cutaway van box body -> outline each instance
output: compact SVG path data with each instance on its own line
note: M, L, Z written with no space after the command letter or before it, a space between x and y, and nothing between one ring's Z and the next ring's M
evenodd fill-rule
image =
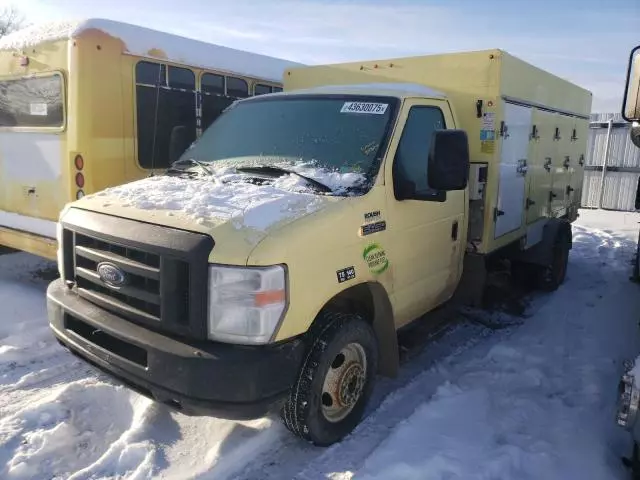
M501 50L491 50L388 59L306 67L286 70L284 82L285 91L311 88L319 86L376 83L404 83L421 84L443 92L450 101L460 128L468 133L471 164L469 194L468 248L477 253L489 253L522 238L525 246L535 244L541 239L546 217L562 217L574 222L580 204L592 95L589 91L523 61Z

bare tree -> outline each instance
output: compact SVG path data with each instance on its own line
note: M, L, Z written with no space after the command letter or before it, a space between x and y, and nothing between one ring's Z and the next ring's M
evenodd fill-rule
M1 38L10 33L23 27L25 21L24 17L17 9L12 6L0 10L0 38Z

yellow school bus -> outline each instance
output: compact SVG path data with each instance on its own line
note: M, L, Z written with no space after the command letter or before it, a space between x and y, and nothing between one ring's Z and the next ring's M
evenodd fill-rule
M147 176L153 172L165 170L173 157L182 152L235 99L281 91L284 69L301 65L289 61L194 40L129 24L100 19L90 19L78 22L62 22L33 26L0 39L0 244L52 259L56 258L56 221L64 204L96 191Z

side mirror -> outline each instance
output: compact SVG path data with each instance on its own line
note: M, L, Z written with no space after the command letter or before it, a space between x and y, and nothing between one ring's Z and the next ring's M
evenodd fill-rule
M186 126L178 125L173 128L170 135L169 150L169 162L170 164L178 160L180 157L189 146L189 141Z
M625 120L632 122L640 120L640 45L634 48L631 52L628 65L626 83L623 100L622 111L622 115Z
M466 188L468 180L470 158L467 133L463 130L438 130L434 132L428 160L428 172L429 186L434 189L440 191L445 191L462 190Z

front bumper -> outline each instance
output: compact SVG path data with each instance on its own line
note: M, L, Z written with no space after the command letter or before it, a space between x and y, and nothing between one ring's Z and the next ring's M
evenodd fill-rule
M258 346L244 346L202 341L191 341L155 332L112 314L85 300L66 287L60 279L49 284L47 292L47 306L50 325L58 341L76 355L139 393L189 415L209 415L231 419L245 419L258 418L278 409L284 401L297 376L304 352L304 344L300 338L276 345Z

